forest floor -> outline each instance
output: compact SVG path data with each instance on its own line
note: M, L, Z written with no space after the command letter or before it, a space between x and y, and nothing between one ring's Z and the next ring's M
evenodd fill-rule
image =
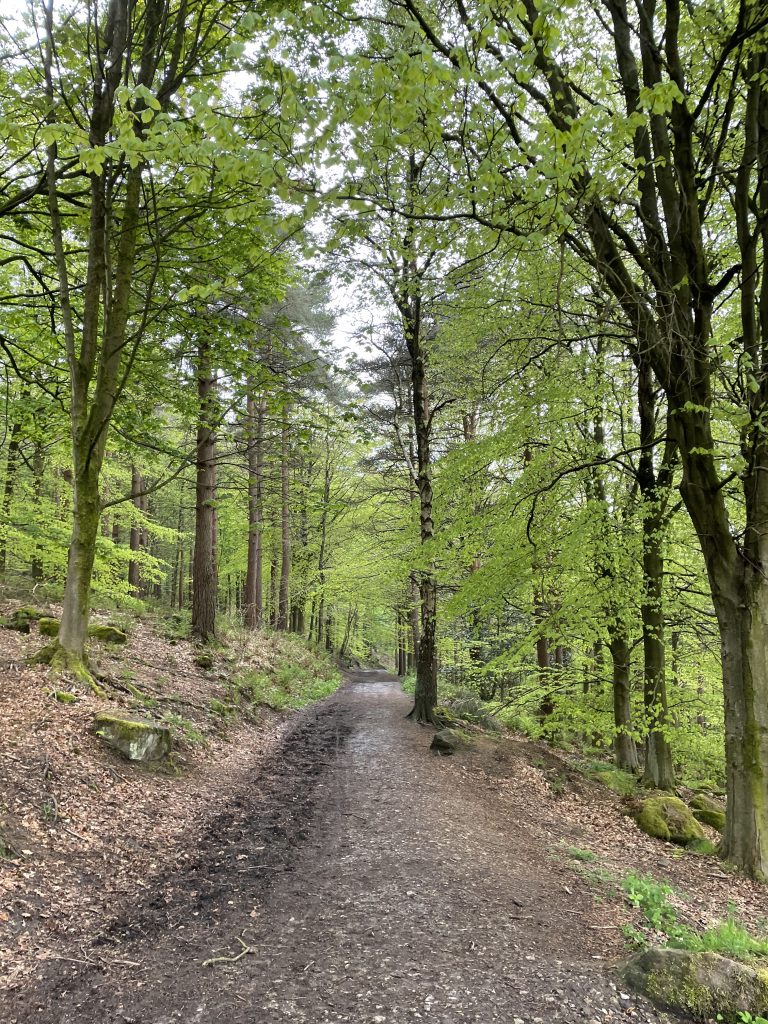
M663 1022L669 1018L622 988L617 968L628 950L620 927L637 919L608 882L631 870L654 873L688 895L681 912L688 921L710 923L732 902L750 920L768 916L765 890L723 872L714 859L688 855L641 835L603 786L571 778L566 763L540 743L477 736L474 748L447 759L429 753L430 732L404 719L409 703L396 681L381 672L353 672L336 695L293 715L240 726L179 775L133 775L135 769L87 751L71 755L101 793L103 820L69 828L78 811L62 799L58 811L68 830L33 847L36 831L26 822L26 852L0 865L6 947L0 1016L4 1024L173 1024L279 1024L351 1024L587 1022ZM41 730L34 743L14 750L13 757L33 769L44 756L60 779L65 771ZM590 851L596 860L584 864L568 854L575 849Z

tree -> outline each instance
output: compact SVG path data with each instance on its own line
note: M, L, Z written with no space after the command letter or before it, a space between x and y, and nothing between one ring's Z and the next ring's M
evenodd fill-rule
M758 265L768 246L765 188L766 16L762 4L747 0L717 10L689 9L677 3L633 13L622 0L608 0L593 9L584 4L580 17L526 0L511 14L456 4L439 22L433 10L416 0L404 0L401 8L433 51L437 70L470 78L486 117L497 119L503 140L494 164L477 162L471 143L461 150L475 172L472 212L497 225L502 208L509 210L508 230L553 229L600 275L630 325L637 349L648 359L666 396L682 469L681 495L699 537L721 633L726 720L728 820L721 853L754 876L768 876L768 672L762 660L768 591L765 573L767 507L765 442L760 424L767 393L764 297L759 291ZM731 393L743 422L740 464L723 472L714 429L714 377L734 359L743 367ZM575 24L593 23L595 39L609 38L612 52L598 44L591 55L600 73L585 73L566 59ZM717 339L727 320L713 311L737 275L742 277L736 300L741 322L738 338ZM621 125L605 155L593 140L607 137L608 123ZM740 515L735 526L728 505L738 478ZM733 227L724 212L733 197ZM714 59L701 63L702 42ZM622 167L620 188L614 175Z

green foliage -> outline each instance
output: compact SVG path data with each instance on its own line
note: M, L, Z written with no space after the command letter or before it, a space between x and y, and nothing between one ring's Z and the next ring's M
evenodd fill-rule
M170 727L176 741L191 747L205 746L206 742L204 735L193 721L175 712L167 711L163 715L160 721Z
M565 849L566 854L571 858L580 862L591 863L597 861L597 855L591 851L571 846L567 846Z
M273 673L250 671L237 678L234 683L234 690L237 698L253 704L262 704L276 710L298 709L331 695L340 685L341 680L338 675L323 679L314 675L312 671L298 665L285 665Z
M738 919L732 905L725 920L700 931L680 923L677 910L670 900L674 893L672 887L653 878L630 873L622 879L621 887L631 905L641 910L648 926L666 936L670 946L696 952L712 952L739 960L758 959L768 957L768 935L755 935Z
M638 785L637 777L604 762L591 762L585 768L585 773L589 777L603 785L620 796L631 796L637 791Z

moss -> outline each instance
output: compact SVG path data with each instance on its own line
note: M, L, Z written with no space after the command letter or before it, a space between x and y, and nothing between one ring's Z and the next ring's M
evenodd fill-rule
M54 698L60 703L65 704L71 704L77 701L76 695L68 691L60 690L54 690L53 693Z
M708 825L721 833L725 830L725 811L722 805L702 792L694 796L689 804L694 816L698 821Z
M125 644L127 641L127 636L123 631L112 625L107 625L96 624L89 626L88 636L98 641L115 644Z
M214 665L214 660L213 655L207 652L201 652L194 657L193 661L196 666L204 670L211 670Z
M768 972L755 969L714 953L692 952L668 948L647 950L632 959L627 967L625 976L630 985L659 1004L704 1019L744 1020L746 1014L760 1014L768 1001Z
M60 624L57 619L50 617L41 617L38 621L38 626L39 632L43 635L51 637L57 637L60 629Z
M35 655L30 659L32 664L41 664L48 665L54 672L69 675L78 682L87 687L99 697L104 697L105 693L89 670L86 660L82 657L61 647L56 639L50 644L46 645Z
M642 802L635 819L640 829L650 836L684 845L704 838L703 831L690 810L683 801L678 798L664 794L660 794L648 798Z
M637 787L637 781L635 777L629 773L617 768L612 768L594 773L591 777L605 786L618 795L623 796L629 796L633 794Z
M710 839L696 839L687 844L686 849L691 853L701 856L717 856L717 847Z

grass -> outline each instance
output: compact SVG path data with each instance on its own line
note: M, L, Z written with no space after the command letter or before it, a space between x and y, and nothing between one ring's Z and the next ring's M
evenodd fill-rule
M567 846L565 849L565 853L571 858L580 862L590 863L595 862L598 858L592 851L572 846Z
M205 745L206 741L203 734L192 721L174 712L167 712L161 717L161 722L170 727L175 737L182 743L192 747Z

